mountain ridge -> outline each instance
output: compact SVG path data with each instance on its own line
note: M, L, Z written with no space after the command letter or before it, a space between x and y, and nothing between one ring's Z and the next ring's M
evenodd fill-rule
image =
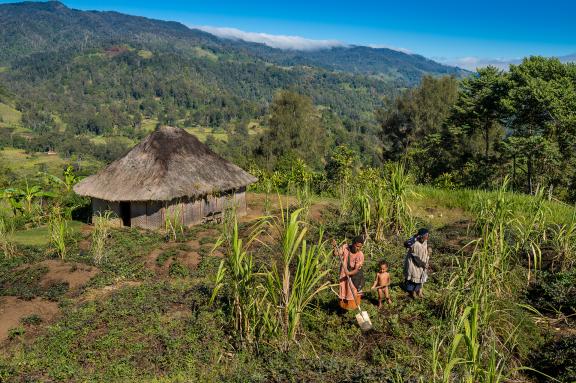
M144 41L148 40L171 43L184 50L200 45L218 52L222 50L234 50L238 54L244 54L253 58L283 66L304 65L315 66L330 70L366 74L380 74L389 78L406 77L408 86L418 81L423 74L463 76L467 73L461 69L440 64L419 55L406 53L386 48L374 48L356 45L309 51L283 50L269 47L263 44L222 38L195 28L191 28L179 22L158 20L140 16L127 15L114 11L85 11L73 9L58 1L31 2L0 4L0 22L4 27L0 34L0 64L4 65L30 54L57 50L69 46L85 47L98 42ZM26 23L21 22L25 17Z

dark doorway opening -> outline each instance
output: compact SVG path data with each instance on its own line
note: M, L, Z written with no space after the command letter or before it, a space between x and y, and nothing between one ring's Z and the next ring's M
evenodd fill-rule
M123 226L128 227L132 226L131 225L131 213L130 202L125 201L121 201L123 202L120 202L120 217L122 220Z

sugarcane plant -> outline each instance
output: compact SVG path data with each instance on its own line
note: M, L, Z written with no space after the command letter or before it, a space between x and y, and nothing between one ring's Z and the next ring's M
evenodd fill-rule
M528 265L527 283L529 283L534 272L540 268L542 255L541 248L542 244L546 241L546 221L545 217L546 213L544 190L543 188L538 187L529 205L524 214L518 216L514 222L514 236L517 254L525 254Z
M11 258L15 256L16 252L16 246L13 239L14 229L14 225L8 217L0 216L0 249L6 258Z
M67 242L70 234L69 230L67 212L63 208L58 205L54 205L50 211L48 223L50 238L50 242L57 255L63 260L67 255Z
M104 261L106 257L106 242L110 234L112 211L105 211L103 214L99 212L98 214L93 217L93 225L92 238L90 251L94 263L98 265Z
M408 198L411 193L410 184L410 177L402 163L397 163L392 168L385 182L385 188L388 195L388 216L390 228L395 235L406 234L410 228L410 218L411 210L408 202Z
M304 221L308 221L310 213L310 209L312 204L312 196L309 183L306 180L303 184L296 187L297 206L301 211L302 218Z
M231 219L233 224L224 226L224 231L228 228L232 229L230 233L224 232L216 242L213 250L224 247L225 257L220 263L215 279L215 285L210 301L211 305L222 290L226 290L228 301L229 313L233 327L241 344L245 346L253 343L258 338L260 323L265 322L269 324L268 316L263 308L262 298L258 293L257 274L254 269L253 256L249 250L252 242L256 240L262 231L262 224L256 225L246 242L240 239L237 219L235 215Z
M165 214L164 218L165 230L167 234L167 238L173 241L177 241L179 237L184 234L184 226L182 220L182 209L179 200L177 203L170 206L166 205L164 210Z
M287 349L291 343L295 341L301 324L301 316L309 308L315 296L331 285L326 279L329 270L328 265L328 253L322 241L322 234L317 244L308 245L305 237L307 230L305 223L300 220L301 208L289 214L283 212L280 218L276 219L273 224L275 229L281 233L280 237L281 253L278 262L272 265L266 276L266 283L267 297L275 311L275 318L277 322L282 349Z
M576 212L570 222L562 224L556 224L551 227L550 231L551 235L550 241L555 254L554 261L560 265L560 270L567 270L573 267L576 263Z

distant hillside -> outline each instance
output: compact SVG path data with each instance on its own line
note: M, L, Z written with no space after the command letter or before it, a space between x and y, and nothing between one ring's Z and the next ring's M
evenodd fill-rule
M113 12L85 11L71 9L59 2L29 2L0 5L0 97L5 97L21 117L21 124L15 124L13 116L6 116L0 130L0 144L41 151L56 149L69 155L82 151L98 153L101 160L114 159L124 148L114 140L115 147L84 149L93 143L100 143L94 136L125 137L137 142L156 123L211 130L213 139L251 122L265 130L267 125L268 107L275 94L282 89L292 90L310 97L316 106L330 143L355 143L363 151L369 151L365 158L376 158L379 149L378 128L373 112L388 98L400 90L417 84L424 75L466 75L465 71L436 63L423 57L386 49L359 47L334 48L310 52L287 51L245 41L222 39L202 31L189 28L179 23L156 20ZM26 137L13 137L10 131L26 131Z
M0 31L0 64L7 64L33 53L56 51L69 48L84 49L95 44L127 42L158 46L169 44L183 52L191 52L196 47L208 48L218 54L233 54L266 61L285 66L304 65L320 67L324 69L366 74L383 74L387 79L404 79L408 85L416 81L424 74L446 74L461 75L465 72L460 69L443 65L418 55L413 55L385 48L377 49L362 46L342 47L313 51L287 51L271 48L261 44L248 43L241 41L220 39L215 36L195 29L191 29L179 23L162 21L112 12L82 11L71 9L56 1L48 2L28 2L0 5L0 23L3 27Z
M560 61L565 63L570 62L576 62L576 53L568 55L559 57Z
M271 48L259 44L255 44L249 48L252 53L281 65L305 65L321 67L329 70L372 75L380 75L390 80L403 79L409 85L417 83L424 74L464 76L469 73L459 68L444 65L419 55L406 53L386 48L374 48L363 46L335 47L328 49L322 49L310 51L283 50Z
M70 48L85 49L97 44L127 42L138 42L153 45L160 45L168 43L175 43L181 48L207 44L218 45L218 39L210 34L197 30L192 30L179 23L155 20L113 12L81 11L68 8L57 0L47 2L28 2L5 4L0 5L0 63L7 64L31 54L62 50Z

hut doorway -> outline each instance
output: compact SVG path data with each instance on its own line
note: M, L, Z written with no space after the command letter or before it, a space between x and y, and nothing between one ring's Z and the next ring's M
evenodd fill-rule
M121 221L122 219L123 226L128 227L132 226L131 225L131 211L130 202L126 201L121 201L119 205L120 215Z

